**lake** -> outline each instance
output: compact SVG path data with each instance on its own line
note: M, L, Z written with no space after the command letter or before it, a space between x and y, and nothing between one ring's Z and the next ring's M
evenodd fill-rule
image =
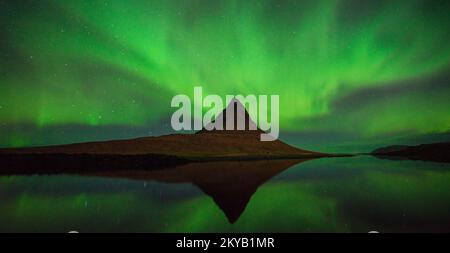
M370 231L389 232L450 232L450 164L404 160L386 160L368 156L326 158L303 161L282 161L212 162L186 165L162 171L118 171L87 174L57 175L0 176L0 232L56 232L65 233L70 231L87 232L359 232L366 233Z

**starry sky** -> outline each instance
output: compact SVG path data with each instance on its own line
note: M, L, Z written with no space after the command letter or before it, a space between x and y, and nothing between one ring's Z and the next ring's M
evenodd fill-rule
M179 93L193 96L193 86L202 86L204 94L280 95L280 125L282 140L297 146L325 151L366 151L378 145L421 142L450 139L450 1L371 1L365 0L287 1L209 1L205 0L173 1L70 0L66 1L39 0L9 1L0 0L0 147L9 147L58 144L86 141L127 138L170 133L171 98Z

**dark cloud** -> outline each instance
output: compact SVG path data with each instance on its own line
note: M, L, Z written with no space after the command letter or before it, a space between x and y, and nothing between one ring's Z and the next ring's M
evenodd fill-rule
M411 80L381 85L376 85L373 87L363 87L345 96L339 97L332 102L331 109L336 113L343 113L357 109L366 104L372 104L378 101L388 98L396 97L410 93L414 94L418 93L425 94L429 94L427 97L432 100L434 92L449 94L449 100L450 98L450 73L444 73L428 79L416 80Z

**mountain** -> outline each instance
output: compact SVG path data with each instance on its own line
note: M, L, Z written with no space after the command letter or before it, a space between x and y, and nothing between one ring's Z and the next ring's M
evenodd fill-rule
M398 145L379 148L371 152L371 154L381 158L402 159L419 160L441 162L450 163L450 142L440 142L442 143L424 144L414 146Z
M372 151L373 154L380 154L384 153L397 152L406 150L409 146L405 145L392 145L390 146L389 146L378 148Z
M74 171L91 167L99 170L108 169L144 169L165 167L194 161L241 160L288 159L299 159L325 157L331 155L295 148L279 140L260 142L260 134L264 132L260 129L249 130L250 126L256 127L244 107L243 113L234 113L234 123L239 118L245 118L245 130L215 130L209 131L204 129L194 134L175 134L156 137L147 137L128 140L119 140L39 147L8 149L0 149L0 162L3 166L3 172L9 169L12 174L16 168L28 171L40 171L44 170L52 173L62 168ZM217 117L222 119L225 126L230 119L230 110L232 103ZM238 101L234 100L234 109L244 106Z
M0 154L68 154L73 155L77 154L104 155L146 155L150 154L172 156L194 160L238 158L269 158L325 156L325 154L299 149L286 144L278 140L269 142L262 142L259 137L262 132L260 129L254 130L216 130L208 131L204 129L195 134L175 134L156 137L149 137L127 140L120 140L74 144L66 145L28 148L8 149L0 149ZM249 117L247 112L243 115L234 115L247 118L246 125L255 124ZM224 118L224 124L227 124L226 111L228 108L219 116ZM239 106L243 106L238 102L234 101Z
M207 127L197 133L205 134L203 133L216 133L222 130L205 130L209 127L214 125L217 121L222 122L222 129L226 130L227 128L233 127L231 128L235 130L228 130L226 131L232 131L237 132L242 131L246 131L246 135L251 133L255 135L259 135L265 132L259 129L255 123L251 118L247 111L240 101L236 99L232 99L229 104L217 117L213 122L208 124ZM239 128L243 128L242 130L238 130L238 121L243 119L243 125ZM255 129L252 131L250 130Z

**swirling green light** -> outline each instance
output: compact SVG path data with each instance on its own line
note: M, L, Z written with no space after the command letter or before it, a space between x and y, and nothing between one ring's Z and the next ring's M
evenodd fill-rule
M362 3L358 1L142 1L48 1L23 3L4 2L0 11L2 35L0 66L0 119L3 124L14 125L29 124L41 127L73 124L97 126L113 125L140 126L159 123L171 115L170 100L173 95L182 93L192 95L194 86L202 85L205 93L222 95L231 94L280 94L281 129L287 131L300 131L320 128L333 129L338 127L364 134L381 134L389 132L413 131L417 133L446 132L450 127L449 114L441 108L450 106L448 88L440 95L439 102L423 107L424 101L434 101L429 93L416 93L412 99L398 93L388 106L363 105L371 109L361 112L350 110L344 115L335 113L333 102L362 89L403 85L407 88L410 82L429 78L447 73L450 65L449 1L427 3L423 1L381 1ZM312 124L309 119L325 115L331 119L327 126ZM409 111L416 112L413 127L403 115L405 100ZM360 128L354 130L352 120L342 124L341 117L350 118L359 114ZM388 113L389 117L375 117ZM441 120L428 121L430 117Z

